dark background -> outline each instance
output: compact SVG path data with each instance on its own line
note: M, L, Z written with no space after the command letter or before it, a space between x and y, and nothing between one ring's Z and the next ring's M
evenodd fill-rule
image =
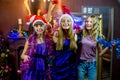
M7 39L8 32L13 29L16 28L16 29L19 28L18 22L18 18L21 18L23 21L23 30L28 30L28 27L25 26L25 18L28 14L28 13L24 4L24 0L0 0L0 35L2 35L6 37ZM120 25L120 3L116 0L62 0L63 3L66 4L71 11L72 12L76 12L81 13L82 11L82 6L88 6L105 7L113 7L114 9L114 23L113 38L120 38L120 33L119 29ZM114 48L113 55L114 53L113 58L112 66L113 64L112 71L112 80L119 80L120 68L120 60L115 58L117 57L114 55L117 53L115 49ZM36 13L37 8L39 8L39 6L35 6L33 5L38 5L38 0L34 3L31 4L35 7L31 7L32 10L31 11L32 13ZM39 5L41 6L44 4Z

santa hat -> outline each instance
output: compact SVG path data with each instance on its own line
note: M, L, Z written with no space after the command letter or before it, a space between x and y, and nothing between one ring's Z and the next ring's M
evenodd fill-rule
M59 21L59 25L60 27L60 23L63 18L66 17L70 18L72 25L73 26L74 26L74 22L72 17L70 17L72 16L68 14L64 14L60 17Z
M43 17L35 15L29 15L31 16L27 16L26 19L26 24L29 26L31 23L33 27L35 23L38 22L42 22L45 26L46 22L45 19Z
M29 26L30 26L30 25L34 19L34 17L37 15L29 15L27 16L26 17L26 25Z

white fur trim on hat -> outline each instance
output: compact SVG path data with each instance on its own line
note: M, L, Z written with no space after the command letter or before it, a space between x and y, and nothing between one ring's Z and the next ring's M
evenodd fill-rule
M60 17L59 21L59 25L60 27L60 23L62 19L62 18L67 17L69 17L71 19L72 25L73 27L74 23L73 18L68 14L64 14Z
M32 24L33 27L36 22L41 22L45 25L47 24L45 23L41 20L37 19L39 20L35 20Z
M26 22L26 25L29 26L33 21L36 15L34 15L30 18L29 22Z

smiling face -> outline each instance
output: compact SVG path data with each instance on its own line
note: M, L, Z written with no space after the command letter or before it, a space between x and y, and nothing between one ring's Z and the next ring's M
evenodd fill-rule
M66 16L62 18L61 21L61 25L63 29L69 29L71 25L72 22L70 18Z
M33 27L34 27L34 31L38 34L43 34L45 30L45 24L43 23L38 21L38 22L35 23Z
M93 27L93 21L91 17L88 17L85 22L85 27L87 30L91 30Z

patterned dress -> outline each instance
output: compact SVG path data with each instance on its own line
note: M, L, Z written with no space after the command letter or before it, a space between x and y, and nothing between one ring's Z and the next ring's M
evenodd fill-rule
M63 50L60 50L55 52L54 67L52 73L52 80L77 80L76 77L77 73L76 75L76 67L75 60L76 56L75 58L75 54L72 50L71 52L69 45L70 47L70 40L69 39L65 39L64 42L63 46Z

